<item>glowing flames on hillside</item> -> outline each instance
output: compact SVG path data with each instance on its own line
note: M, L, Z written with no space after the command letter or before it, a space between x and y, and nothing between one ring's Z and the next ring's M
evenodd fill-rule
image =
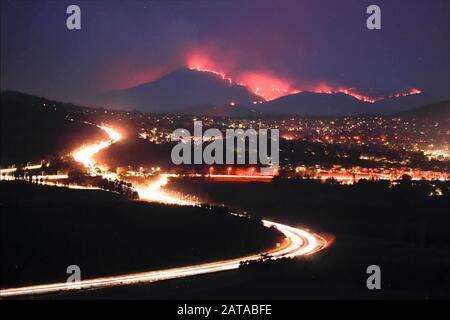
M210 58L203 55L195 55L187 59L187 67L192 70L213 74L219 77L228 83L228 85L238 85L246 87L250 91L265 101L270 101L283 96L304 92L310 92L328 94L342 93L353 97L361 101L372 103L386 99L418 94L423 92L415 87L405 92L400 92L392 94L386 97L381 96L377 97L367 95L354 88L334 87L323 83L309 87L308 89L295 88L291 81L281 78L267 72L254 71L248 71L236 74L236 77L232 77L215 64Z
M203 72L210 73L216 75L220 77L224 80L228 82L229 85L231 85L235 84L233 80L224 73L219 71L216 71L211 69L203 68L198 65L194 65L196 66L192 66L188 67L192 70L194 70L199 72Z
M294 90L290 82L281 79L271 74L267 73L261 73L247 72L239 75L240 83L245 83L247 88L256 95L260 96L263 100L268 101L290 94L294 94L300 92L299 90Z

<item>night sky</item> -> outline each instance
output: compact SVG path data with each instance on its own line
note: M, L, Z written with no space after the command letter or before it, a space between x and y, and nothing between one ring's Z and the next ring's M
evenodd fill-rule
M138 0L42 1L1 0L1 89L12 89L77 103L88 103L91 97L108 90L129 87L153 80L171 71L198 60L207 66L227 73L235 79L252 81L251 76L267 75L301 88L307 88L320 84L351 87L373 94L386 94L414 87L434 96L436 100L449 98L449 0L443 0L322 0L266 1L258 0L142 1ZM66 6L77 3L82 9L81 31L69 31L66 27ZM382 13L382 30L371 31L366 28L366 7L371 4L380 5Z

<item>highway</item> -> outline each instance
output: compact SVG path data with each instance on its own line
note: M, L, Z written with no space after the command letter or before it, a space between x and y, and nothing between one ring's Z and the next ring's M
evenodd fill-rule
M278 246L271 250L257 254L240 257L234 259L218 261L183 267L112 276L82 280L78 282L64 282L29 286L14 288L0 289L0 297L9 297L40 294L49 294L68 291L109 287L142 283L149 283L163 280L186 277L229 270L238 269L241 262L259 259L262 255L266 255L276 259L287 257L294 257L313 254L323 249L327 246L327 241L319 235L304 229L294 227L266 220L262 220L265 227L274 227L279 231L284 234L285 240ZM94 157L95 153L118 141L122 137L112 129L104 126L98 127L109 134L110 138L109 140L83 147L74 153L75 157L89 169L93 169ZM171 203L176 203L182 205L193 205L190 203L181 201L172 197L166 197L162 192L160 187L164 185L165 181L153 185L146 189L147 193L151 191L157 193L157 197L146 196L149 201L155 201Z
M0 297L6 297L26 295L45 294L76 290L101 288L142 283L149 283L163 280L186 277L229 270L237 269L241 262L258 259L262 255L250 255L239 258L183 267L114 276L97 278L68 283L64 282L7 289L0 290ZM263 253L275 259L286 257L294 257L312 254L325 248L327 244L326 240L318 235L299 228L290 227L286 225L264 220L263 222L266 227L275 227L286 236L285 242L277 248Z

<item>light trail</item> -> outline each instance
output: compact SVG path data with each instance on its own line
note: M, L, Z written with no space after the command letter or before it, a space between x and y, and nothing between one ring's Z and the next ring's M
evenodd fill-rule
M253 175L243 174L244 175L230 174L206 174L202 176L213 179L227 179L231 180L235 179L237 180L241 179L258 180L271 180L275 177L272 175L256 175L258 174Z
M0 297L8 297L26 295L43 294L87 289L102 288L142 283L148 283L165 280L192 276L236 269L238 269L241 262L260 259L261 255L250 255L234 259L201 264L190 266L122 275L97 278L75 282L65 283L65 282L6 289L0 290ZM308 255L312 254L323 249L327 246L327 241L318 235L299 228L291 227L283 224L272 222L267 220L263 220L264 226L276 228L285 235L286 239L280 247L263 253L275 259L286 257L294 257Z
M25 295L44 294L86 289L102 288L140 283L148 283L158 281L185 277L230 270L239 268L241 262L260 259L261 255L266 255L276 259L287 257L291 258L304 255L310 255L327 247L327 241L320 236L303 229L296 228L263 219L263 226L268 227L274 227L285 235L285 240L279 247L259 254L250 255L238 258L183 267L106 277L102 277L74 282L64 282L5 289L0 289L0 297L9 297ZM137 188L140 199L155 202L183 205L196 205L197 203L171 195L161 189L168 183L168 178L175 175L161 174L157 181L143 187ZM92 175L96 175L94 168L97 164L94 159L95 154L121 139L121 135L111 128L104 126L97 126L108 134L109 139L101 142L82 147L73 153L74 159L80 162L90 170ZM88 187L76 186L72 188L87 189L99 189Z
M41 169L42 167L42 162L41 164L35 165L31 165L23 167L23 170L34 170ZM4 169L0 169L0 174L4 174L2 173L8 174L12 173L18 170L16 169L18 168L8 168Z
M54 175L40 175L34 176L34 179L37 180L43 179L48 180L63 180L68 179L68 175L66 174L56 174Z
M105 126L96 126L108 134L109 139L96 143L81 147L72 154L75 160L83 164L90 172L92 176L98 175L97 168L98 164L95 160L95 155L99 152L122 139L122 135L111 127ZM167 204L186 205L196 205L197 203L173 195L163 190L163 188L168 182L168 178L172 175L161 174L156 181L144 186L139 186L135 188L139 195L140 199L148 201ZM106 168L100 168L102 177L112 180L116 179L117 175L114 173L106 172Z
M109 135L109 139L102 141L98 143L94 143L89 145L83 146L74 152L72 154L73 158L77 161L81 163L87 168L89 169L92 175L96 175L95 168L97 164L94 157L97 153L115 143L122 139L122 135L113 129L109 127L105 126L95 125Z
M143 200L167 204L171 204L192 206L197 204L196 202L178 197L167 192L162 189L168 182L168 177L171 175L161 174L156 181L149 184L145 186L138 186L134 188L138 192L140 200Z

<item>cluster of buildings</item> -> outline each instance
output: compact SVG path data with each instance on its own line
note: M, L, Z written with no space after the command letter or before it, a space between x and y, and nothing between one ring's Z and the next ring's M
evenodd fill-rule
M281 170L286 169L296 175L305 174L323 180L331 178L343 182L353 182L362 179L383 179L393 181L406 174L414 179L440 180L448 178L448 164L450 160L449 143L449 128L445 123L421 119L403 119L399 117L359 116L332 118L311 118L296 116L272 117L257 117L239 118L165 114L152 114L139 112L86 109L84 115L98 122L113 122L132 128L139 138L155 144L171 143L173 129L182 128L192 129L194 121L202 121L203 129L216 128L223 132L227 129L263 129L279 129L281 140L286 142L294 155L299 153L298 157L282 159ZM292 142L317 143L331 150L337 146L343 146L359 151L359 158L367 167L348 164L347 152L336 152L343 155L336 158L335 167L330 169L329 163L325 165L313 151L310 156L318 161L313 164L300 162L303 156ZM420 155L420 161L428 161L434 164L427 167L421 167L410 157ZM391 153L394 157L386 157L385 153Z
M447 172L429 171L417 169L405 168L396 169L394 168L368 168L356 167L346 168L339 165L335 165L331 168L326 168L317 164L316 166L300 166L295 169L295 176L302 178L319 179L323 181L332 179L343 184L352 184L362 179L369 180L387 180L393 182L408 177L412 180L434 180L445 181L450 178L450 174Z

